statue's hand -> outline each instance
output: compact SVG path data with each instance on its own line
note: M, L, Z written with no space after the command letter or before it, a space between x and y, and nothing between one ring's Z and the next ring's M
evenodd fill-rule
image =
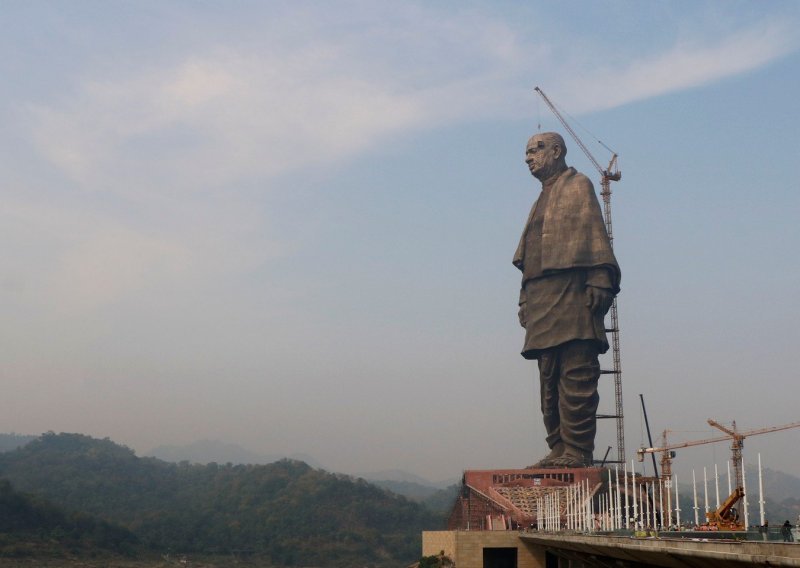
M520 324L524 329L526 326L525 307L525 303L523 303L519 305L519 309L518 314Z
M609 290L592 286L586 286L586 294L587 298L586 305L592 313L597 313L606 314L612 304L614 296Z

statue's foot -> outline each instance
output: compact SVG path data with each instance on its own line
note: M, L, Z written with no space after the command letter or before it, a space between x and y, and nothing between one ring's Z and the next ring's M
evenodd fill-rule
M565 449L563 444L556 444L551 450L548 455L539 461L532 465L527 467L528 469L541 468L553 467L553 461L563 455Z
M562 455L551 460L549 467L572 468L590 467L592 465L593 461L591 454L577 450L567 449Z

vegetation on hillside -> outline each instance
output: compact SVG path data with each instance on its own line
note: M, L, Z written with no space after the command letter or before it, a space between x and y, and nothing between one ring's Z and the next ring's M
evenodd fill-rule
M88 513L127 527L148 547L164 551L200 553L253 553L265 556L277 565L357 566L396 566L418 558L421 530L441 528L442 518L425 507L360 480L313 469L303 462L284 460L268 465L171 464L152 458L139 458L129 449L106 439L100 440L77 434L47 434L19 449L0 455L0 474L22 490L42 495L61 506Z
M131 532L123 528L78 512L68 512L43 499L15 491L10 482L0 479L0 557L20 557L36 555L60 555L66 553L93 555L103 551L126 554L133 552L137 545L137 539Z

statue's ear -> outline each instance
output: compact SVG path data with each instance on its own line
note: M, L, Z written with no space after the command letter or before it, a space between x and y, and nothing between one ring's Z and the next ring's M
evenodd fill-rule
M560 159L563 155L563 149L561 145L557 143L556 143L552 145L554 159L556 160Z

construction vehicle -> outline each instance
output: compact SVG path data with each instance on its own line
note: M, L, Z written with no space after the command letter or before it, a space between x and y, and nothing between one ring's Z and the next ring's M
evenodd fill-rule
M641 462L646 454L661 453L661 478L667 482L671 481L672 473L672 460L676 455L674 450L694 446L731 440L732 459L735 475L735 486L731 493L717 509L706 513L707 521L701 528L705 530L745 530L746 528L739 518L738 511L734 508L744 497L743 459L742 455L743 447L743 441L746 437L763 434L800 427L800 421L782 425L763 428L742 432L737 431L735 420L730 428L723 426L716 421L709 419L708 424L724 432L725 436L671 444L666 443L668 429L664 431L662 437L663 443L662 447L641 448L637 450L637 459Z
M704 530L711 530L730 531L747 530L744 525L735 506L744 496L744 489L738 485L717 509L706 513L707 522L700 528Z

